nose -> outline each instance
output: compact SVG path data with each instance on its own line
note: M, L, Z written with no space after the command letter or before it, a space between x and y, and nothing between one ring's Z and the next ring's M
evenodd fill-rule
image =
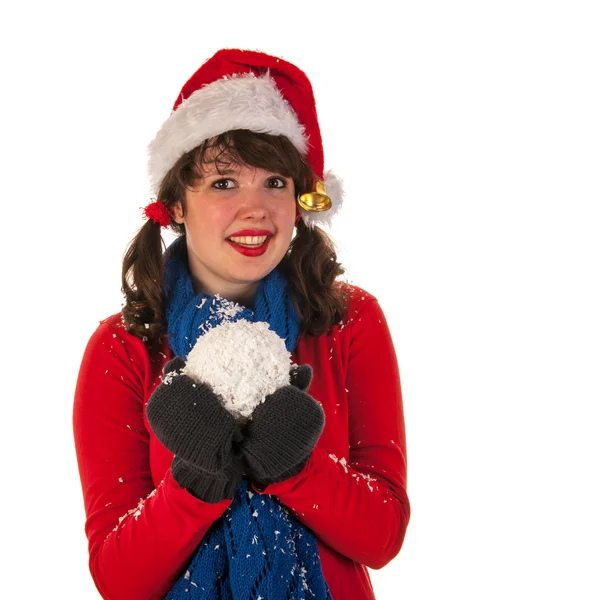
M248 186L243 191L241 195L240 216L241 218L250 219L262 219L268 216L270 208L270 198L268 193L263 186Z

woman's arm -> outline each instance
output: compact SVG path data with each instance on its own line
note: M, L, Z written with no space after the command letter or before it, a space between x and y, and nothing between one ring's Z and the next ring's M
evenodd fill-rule
M309 461L299 474L283 482L267 486L262 492L277 496L326 544L338 552L371 568L381 568L397 555L402 544L409 519L410 509L406 491L406 449L403 410L397 357L385 318L377 301L372 296L360 303L352 318L346 382L337 382L348 390L348 458L332 455L318 444Z
M140 340L126 333L119 320L112 319L101 323L89 342L84 354L76 388L73 417L75 441L86 514L86 533L89 541L90 571L101 594L108 599L146 600L163 597L185 568L210 525L225 511L230 501L208 504L195 498L177 484L168 469L159 485L155 487L151 474L149 446L150 436L144 421L144 401L163 366L152 362Z

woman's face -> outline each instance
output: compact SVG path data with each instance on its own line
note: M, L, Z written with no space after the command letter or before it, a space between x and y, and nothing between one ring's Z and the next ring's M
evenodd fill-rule
M288 250L294 230L296 210L294 186L292 179L270 172L246 166L232 164L224 171L218 172L212 162L203 167L203 177L185 192L186 210L184 215L181 205L176 205L173 212L176 222L185 225L190 269L197 292L220 295L226 298L250 306L260 281L277 266Z

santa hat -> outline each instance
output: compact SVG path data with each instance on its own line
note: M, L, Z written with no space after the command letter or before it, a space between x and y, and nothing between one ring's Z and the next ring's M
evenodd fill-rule
M325 172L322 141L311 83L303 71L285 60L259 52L234 49L224 49L219 51L199 68L185 84L175 102L172 113L163 124L149 147L148 171L153 194L157 194L161 181L179 158L205 141L219 134L236 129L246 129L257 132L286 136L305 158L318 179L311 193L302 195L298 200L300 214L307 225L319 224L330 225L332 217L339 211L343 200L342 182L330 171Z

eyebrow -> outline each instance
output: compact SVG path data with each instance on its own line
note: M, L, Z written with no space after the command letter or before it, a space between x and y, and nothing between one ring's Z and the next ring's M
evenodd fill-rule
M211 176L215 175L220 176L235 174L236 174L240 171L239 170L231 169L222 170L218 170L215 168L205 170L204 176Z
M240 169L227 169L220 171L213 167L209 170L205 170L203 174L202 178L206 178L216 176L221 176L236 175L240 173ZM291 176L286 176L280 173L275 171L270 171L271 175L279 177L287 178L291 179Z

